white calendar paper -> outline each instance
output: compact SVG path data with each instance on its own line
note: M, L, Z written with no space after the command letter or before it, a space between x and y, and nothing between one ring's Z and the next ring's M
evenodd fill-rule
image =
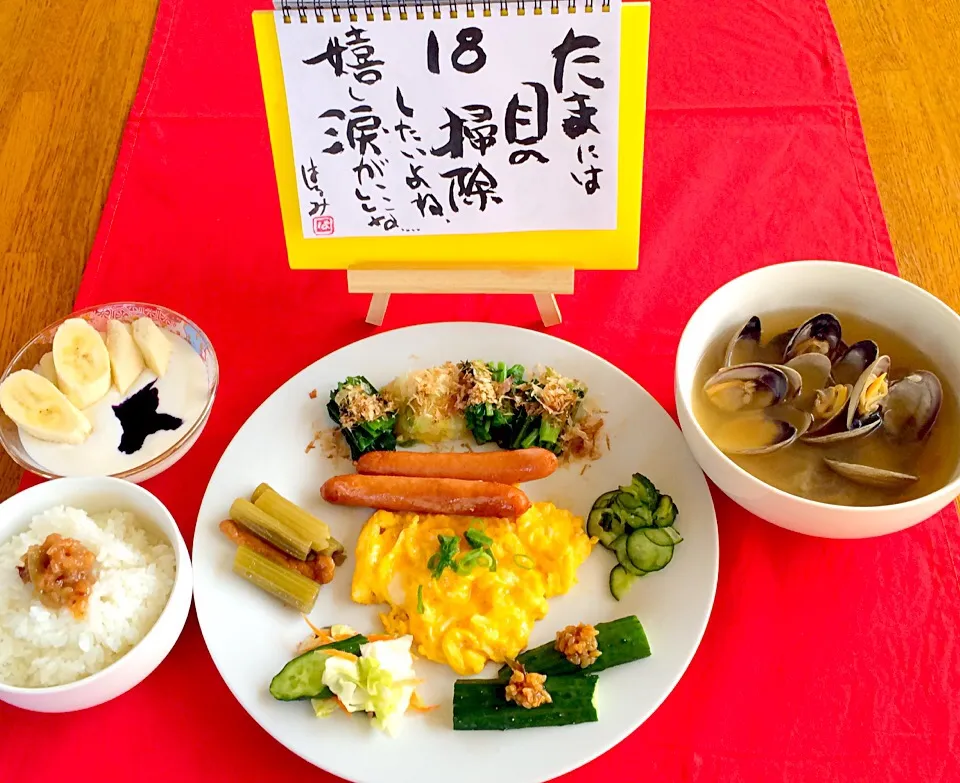
M471 19L463 2L457 6L457 18L451 18L451 6L438 6L441 18L436 20L428 3L423 19L416 19L414 4L406 6L408 18L401 21L399 5L391 5L389 22L377 2L373 22L359 5L357 21L351 22L343 5L340 23L326 7L320 24L310 3L303 23L295 7L287 23L279 10L275 15L297 172L300 211L304 237L464 234L524 231L616 229L620 27L620 0L603 10L599 3L588 13L580 0L571 14L565 2L552 14L549 2L535 15L533 2L514 3L494 4L488 17L479 2Z

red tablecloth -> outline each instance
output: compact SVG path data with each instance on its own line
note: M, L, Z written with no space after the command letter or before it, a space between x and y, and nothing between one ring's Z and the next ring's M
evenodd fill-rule
M943 781L960 779L958 526L952 508L905 533L867 541L824 541L792 534L757 520L716 492L722 563L714 613L691 668L660 710L623 744L567 779L574 781ZM554 332L618 364L672 410L673 357L682 326L701 300L722 283L756 266L797 258L832 258L893 270L895 266L842 54L823 0L654 0L640 271L577 275L577 295L560 300L566 322ZM371 333L363 322L366 300L346 295L344 273L293 273L287 267L252 35L249 0L162 0L153 40L77 305L131 298L163 303L195 318L215 342L222 366L221 392L207 430L187 458L148 485L173 510L189 543L206 481L234 432L262 400L288 377L331 350ZM0 705L0 782L67 774L65 764L97 781L329 780L273 741L233 700L206 652L194 616L170 657L142 684L114 702L77 715L36 715ZM390 304L387 327L450 319L488 320L537 327L531 297L398 297Z

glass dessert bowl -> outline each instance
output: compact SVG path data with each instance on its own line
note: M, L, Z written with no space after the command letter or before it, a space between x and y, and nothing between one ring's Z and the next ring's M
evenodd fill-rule
M219 366L213 346L203 331L190 319L163 306L137 302L117 302L87 308L71 314L46 327L19 351L0 377L0 389L13 374L31 370L48 378L70 397L66 381L53 367L56 357L62 357L65 349L53 350L55 336L64 324L77 333L77 320L85 322L104 338L104 347L110 345L111 383L108 392L80 412L91 424L91 432L79 443L48 442L17 423L0 408L0 444L20 467L45 478L72 476L112 476L138 483L154 477L177 462L194 445L209 417L219 383ZM129 379L121 382L107 326L118 320L138 342L126 338L128 349L142 369L125 372ZM170 346L163 368L158 375L148 347L130 326L141 319L148 319L159 328L152 337L162 334ZM98 344L93 352L108 356ZM137 356L137 346L143 348L142 357ZM90 338L77 337L79 345ZM120 382L127 388L119 392Z

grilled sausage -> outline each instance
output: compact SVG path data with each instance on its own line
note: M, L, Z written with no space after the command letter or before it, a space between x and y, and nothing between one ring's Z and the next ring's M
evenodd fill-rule
M512 486L491 482L455 479L364 475L353 474L330 478L321 489L323 499L333 504L365 507L400 512L424 513L489 517L516 517L529 510L531 503L523 492Z
M558 459L551 451L539 448L511 451L501 451L474 453L370 452L361 456L357 462L357 470L360 474L375 475L388 475L429 478L449 478L514 484L544 478L553 473L558 465Z
M319 555L314 559L300 561L290 556L253 534L242 529L233 520L223 520L219 526L220 530L236 544L245 546L266 558L276 563L299 573L321 584L326 584L332 581L335 571L335 563L332 557L325 555Z

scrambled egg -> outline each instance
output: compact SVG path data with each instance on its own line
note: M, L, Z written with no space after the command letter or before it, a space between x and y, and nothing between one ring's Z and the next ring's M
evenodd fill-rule
M585 533L582 519L549 503L538 503L518 519L475 519L451 516L406 514L378 511L369 519L359 537L352 588L352 600L364 604L388 603L390 610L380 615L387 633L413 636L418 653L435 662L446 663L460 675L478 674L488 660L500 663L519 654L526 645L534 623L548 614L547 598L567 592L576 582L576 571L589 555L594 542ZM459 536L461 556L471 550L463 535L469 526L480 530L494 541L490 547L496 559L495 571L484 563L463 574L449 567L436 579L428 562L439 550L439 535Z

